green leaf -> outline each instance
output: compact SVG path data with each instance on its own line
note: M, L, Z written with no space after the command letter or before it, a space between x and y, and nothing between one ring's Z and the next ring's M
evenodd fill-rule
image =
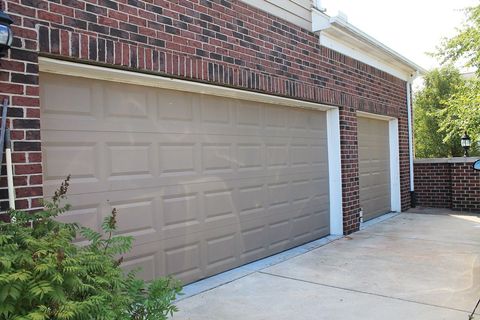
M41 299L47 294L53 291L54 290L50 283L46 281L40 281L33 284L33 285L29 290L30 293L36 297L39 297L37 298Z
M33 312L28 314L27 317L28 319L35 320L43 320L48 319L48 317L45 313L36 311L38 312Z
M13 313L15 309L13 305L6 303L0 303L0 315L2 315L4 319L8 319L10 314L12 314Z
M23 282L29 280L30 276L31 278L31 274L30 272L25 270L20 270L22 271L19 271L9 275L8 278L9 281L19 281Z

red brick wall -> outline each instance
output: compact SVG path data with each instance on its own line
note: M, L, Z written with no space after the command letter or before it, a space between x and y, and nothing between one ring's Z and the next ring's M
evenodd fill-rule
M451 202L452 198L451 191L452 191L451 184L452 184L451 177L451 165L448 163L422 163L414 162L414 180L415 192L418 206L445 208L451 208Z
M15 20L14 32L16 37L9 58L0 62L0 93L12 99L16 111L12 125L16 133L15 152L16 161L15 172L18 177L19 207L37 209L41 195L41 162L39 126L38 75L38 53L47 56L187 79L332 105L340 107L345 228L346 234L358 229L359 194L358 187L358 156L355 112L358 110L399 117L401 169L402 207L409 207L408 154L408 141L406 105L406 83L391 75L319 45L318 36L274 16L236 0L155 0L151 1L133 0L11 0L4 2L5 11Z
M414 168L415 180L415 192L417 196L417 204L420 206L430 207L449 208L457 210L480 212L480 172L472 170L473 159L469 157L466 161L462 158L456 158L454 159L433 160L423 159L415 162Z

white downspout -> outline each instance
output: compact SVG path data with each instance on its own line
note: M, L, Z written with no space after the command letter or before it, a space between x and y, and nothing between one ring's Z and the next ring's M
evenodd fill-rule
M408 130L409 156L410 178L410 188L411 202L413 208L415 206L414 181L414 166L413 159L414 161L413 146L413 131L412 114L411 95L412 79L408 80L406 85L407 95L407 99L408 121Z
M15 192L13 178L12 154L11 147L10 130L6 128L5 138L6 150L5 148L6 154L5 152L6 158L7 180L8 191L9 203L9 208L15 210Z

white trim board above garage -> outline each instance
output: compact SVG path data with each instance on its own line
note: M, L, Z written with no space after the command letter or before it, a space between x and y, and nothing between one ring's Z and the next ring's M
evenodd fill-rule
M190 81L143 73L103 67L43 57L39 57L39 68L40 72L64 75L123 83L131 84L196 93L212 95L265 103L324 111L337 107L281 97L260 93Z

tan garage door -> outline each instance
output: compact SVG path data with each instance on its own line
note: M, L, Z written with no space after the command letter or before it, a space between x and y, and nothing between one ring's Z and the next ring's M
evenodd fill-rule
M359 161L360 205L363 210L363 215L364 221L366 221L391 211L390 181L389 138L389 121L360 117L358 119L358 133Z
M74 208L67 218L97 229L103 218L114 207L118 209L120 233L136 236L134 251L125 262L126 268L143 267L143 277L148 279L167 274L172 274L187 282L203 278L329 234L328 168L327 164L325 112L305 110L184 92L41 73L42 131L46 195L51 194L65 176L71 174L73 179L69 199Z

